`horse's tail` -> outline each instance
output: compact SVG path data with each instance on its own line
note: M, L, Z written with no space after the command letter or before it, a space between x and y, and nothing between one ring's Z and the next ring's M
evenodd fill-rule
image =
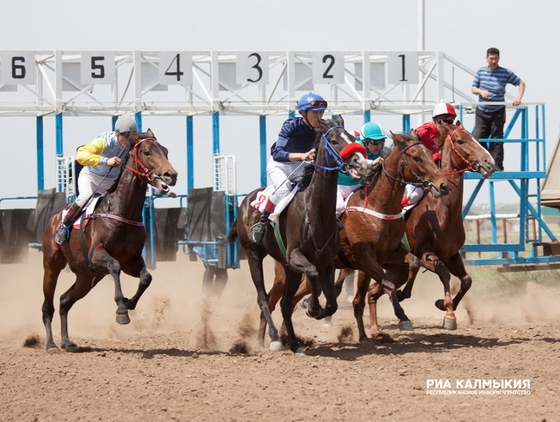
M232 224L229 232L227 235L226 239L228 243L234 243L238 236L237 227L237 219L235 219Z

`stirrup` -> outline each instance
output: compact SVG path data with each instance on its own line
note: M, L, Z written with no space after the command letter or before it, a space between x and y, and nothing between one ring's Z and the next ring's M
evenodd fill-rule
M58 245L62 245L69 237L70 233L70 228L64 225L61 225L56 232L54 237L55 241Z

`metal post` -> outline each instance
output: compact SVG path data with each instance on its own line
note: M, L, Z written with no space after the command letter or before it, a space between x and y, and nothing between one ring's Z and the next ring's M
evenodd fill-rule
M187 176L187 195L190 190L194 188L194 157L193 120L193 116L186 116L186 142L187 146L186 150Z
M44 127L43 116L37 116L36 121L36 140L37 162L37 187L38 191L44 190L44 185L45 181L44 174Z
M260 147L260 159L261 177L260 175L261 182L261 186L267 186L267 181L266 170L268 153L266 139L266 116L262 115L259 118Z
M219 119L220 115L219 111L215 111L212 115L212 122L213 144L213 154L219 154L220 152L220 136Z

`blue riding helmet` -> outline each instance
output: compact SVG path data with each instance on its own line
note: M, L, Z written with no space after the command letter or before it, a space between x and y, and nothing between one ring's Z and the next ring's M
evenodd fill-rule
M312 92L309 93L302 96L298 104L298 112L302 113L300 112L307 110L326 110L328 105L326 100L319 95Z

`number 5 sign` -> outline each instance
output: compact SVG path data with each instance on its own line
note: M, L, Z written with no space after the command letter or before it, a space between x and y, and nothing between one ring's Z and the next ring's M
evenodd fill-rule
M81 54L80 69L80 77L81 83L85 85L106 84L113 84L115 80L115 64L114 53L110 52L85 52Z
M418 71L419 73L418 56L417 52L394 52L392 53L388 53L388 84L417 84L419 81Z

